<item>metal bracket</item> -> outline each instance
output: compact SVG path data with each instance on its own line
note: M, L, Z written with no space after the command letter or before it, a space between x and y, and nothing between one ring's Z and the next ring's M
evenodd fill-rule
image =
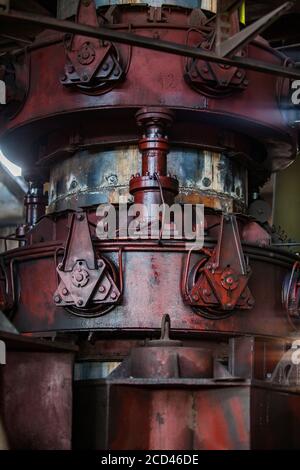
M112 276L109 271L107 262L102 258L96 259L89 228L87 214L83 213L73 214L72 217L69 235L66 245L63 261L58 265L57 270L60 280L59 285L54 295L54 301L57 306L65 307L74 306L80 309L88 308L92 305L97 304L116 304L119 300L121 296L121 292L114 281Z
M217 244L210 257L203 260L197 266L194 271L194 280L190 289L185 285L186 301L192 306L197 307L212 308L223 311L233 311L235 308L240 309L251 309L255 303L254 299L248 287L248 282L251 275L251 270L246 261L242 249L236 217L233 215L223 215L221 221L220 233Z
M70 42L66 42L66 48L67 62L65 67L65 71L60 80L63 85L81 85L88 86L94 81L95 85L112 80L115 81L122 77L123 71L118 61L115 49L111 42L101 40L80 35L74 35ZM79 3L77 17L77 23L97 28L99 27L97 12L94 0L89 1L81 0Z

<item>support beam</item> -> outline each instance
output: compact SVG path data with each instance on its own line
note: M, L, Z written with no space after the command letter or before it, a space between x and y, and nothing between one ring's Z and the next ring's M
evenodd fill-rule
M10 11L9 13L4 13L0 12L0 21L11 22L16 24L37 25L50 29L66 33L79 34L83 36L98 38L139 47L198 59L246 69L254 70L258 72L267 73L283 77L294 78L300 78L300 71L296 69L274 65L260 61L249 59L234 57L236 58L229 58L221 57L212 52L205 51L205 50L185 45L142 36L134 34L117 31L102 27L96 28L81 24L77 24L70 21L64 21L54 18L28 14L23 12Z
M288 11L294 6L294 2L287 2L282 5L269 13L255 22L220 44L218 48L218 54L222 57L227 57L231 55L239 50L244 46L250 42L256 37L263 31L273 23L281 16Z

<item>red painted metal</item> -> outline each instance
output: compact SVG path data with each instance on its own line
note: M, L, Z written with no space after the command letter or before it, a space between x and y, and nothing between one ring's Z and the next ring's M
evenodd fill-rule
M51 450L55 449L66 450L71 449L72 424L72 388L74 356L77 348L69 344L57 343L0 332L0 339L6 343L6 364L0 366L0 413L7 436L10 449L36 450L41 449Z
M232 311L236 308L241 310L253 308L255 301L247 286L251 275L251 268L246 262L243 252L236 219L234 216L222 216L220 224L220 230L217 245L211 254L208 259L203 258L194 270L194 281L189 291L187 284L187 277L189 272L190 258L189 256L185 272L185 278L183 284L183 294L189 304L195 307L203 307L208 309L206 314L211 317L215 314L218 318L218 311L209 310L213 307L218 307L222 311Z

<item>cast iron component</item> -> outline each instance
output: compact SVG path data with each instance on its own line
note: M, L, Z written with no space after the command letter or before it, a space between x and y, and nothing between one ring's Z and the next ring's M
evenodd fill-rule
M43 192L43 184L36 184L30 183L29 189L26 195L24 200L25 212L25 224L28 229L32 228L43 215L44 217L47 204L47 196Z
M137 145L131 145L96 151L92 153L87 150L79 150L62 161L55 160L50 170L49 200L48 213L60 212L66 210L73 210L103 203L110 203L114 204L132 202L132 197L129 192L129 183L131 175L142 174L142 167L141 156ZM168 172L172 175L177 174L179 185L179 193L175 201L182 203L202 203L206 206L218 210L226 210L230 212L245 212L247 205L247 168L237 160L224 154L189 148L171 147L167 157L168 163ZM67 175L73 175L70 179ZM154 178L153 183L157 183Z
M248 287L248 282L251 275L251 268L247 263L243 253L236 217L233 215L223 215L221 219L219 236L216 248L210 254L205 250L206 254L196 266L189 273L190 259L191 251L187 258L187 262L183 282L183 292L184 300L196 310L199 314L212 319L220 319L225 318L233 313L237 310L248 310L253 308L255 301Z
M237 13L237 9L242 2L233 2L231 3L218 1L218 10L214 30L205 37L197 44L192 45L203 50L214 51L220 57L231 57L236 54L242 58L248 55L246 46L273 22L293 6L293 2L287 2L244 29L240 30ZM191 59L186 63L185 78L195 90L208 96L219 97L229 96L233 91L243 90L249 85L249 79L244 71L237 67L221 64L216 64L206 61Z
M139 111L136 115L137 123L141 128L144 136L139 141L139 148L142 155L142 174L133 175L130 181L130 192L134 197L134 202L138 204L144 204L150 207L153 204L169 203L171 206L179 190L179 184L177 178L167 174L167 155L169 151L169 147L168 138L166 134L173 121L174 116L171 110L160 108L152 107L154 108L145 108Z
M110 42L78 35L74 35L73 38L69 38L65 39L66 55L67 59L64 72L60 79L61 83L66 86L75 85L83 90L90 91L96 91L113 84L123 78L123 70L120 62L121 60L116 47ZM80 1L78 6L77 21L80 24L85 24L95 28L99 27L98 18L95 5L93 1L89 2Z
M185 79L196 91L209 97L222 97L229 96L235 91L244 90L248 85L249 81L246 74L246 71L237 67L200 60L194 59L190 59L186 61L185 72ZM220 56L225 57L221 52L222 45L236 36L239 31L239 24L236 10L231 11L221 11L217 17L211 32L205 35L201 34L200 42L195 32L193 36L188 35L188 40L193 46L202 50L210 51L214 51ZM244 48L239 55L246 58L248 52ZM222 10L221 5L219 1L219 9ZM238 1L235 5L238 6Z
M130 355L129 361L130 377L151 378L198 378L213 377L213 360L212 351L202 348L185 347L181 341L170 339L171 323L170 316L166 313L162 318L160 339L147 341L144 347L133 348ZM116 369L115 374L119 373Z
M60 281L59 285L53 296L55 304L60 307L64 307L73 314L91 317L106 313L118 303L121 296L121 292L115 281L116 277L116 272L112 265L102 257L96 258L90 233L87 214L82 212L72 215L69 235L65 247L63 260L57 267L57 271ZM119 275L122 276L121 270Z

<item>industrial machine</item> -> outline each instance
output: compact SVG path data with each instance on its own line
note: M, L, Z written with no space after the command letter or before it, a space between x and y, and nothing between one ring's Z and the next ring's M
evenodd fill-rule
M254 21L244 24L242 1L158 0L102 0L58 1L57 15L43 14L43 5L35 12L22 11L1 0L0 25L6 35L6 49L0 56L0 79L6 84L7 100L0 110L0 145L4 154L21 166L30 188L25 198L26 219L15 232L19 247L0 255L0 308L21 335L5 337L12 351L2 369L1 411L11 448L136 449L248 449L299 448L300 401L298 344L300 323L299 304L300 256L278 246L269 224L270 213L259 192L272 173L285 169L296 159L299 133L289 109L293 82L300 79L300 72L291 56L269 44L260 34L294 7L293 2L281 3ZM195 246L182 234L183 221L171 216L166 223L164 210L176 204L190 209L195 221L198 205L204 205L203 245ZM134 230L143 236L130 237L119 215L126 208L131 224L130 208L137 204L143 208ZM148 211L155 203L163 208L154 218L159 228L155 236L148 237L153 214ZM113 231L105 224L111 207L119 217ZM24 42L30 31L34 31L34 39ZM163 236L166 225L170 237Z

